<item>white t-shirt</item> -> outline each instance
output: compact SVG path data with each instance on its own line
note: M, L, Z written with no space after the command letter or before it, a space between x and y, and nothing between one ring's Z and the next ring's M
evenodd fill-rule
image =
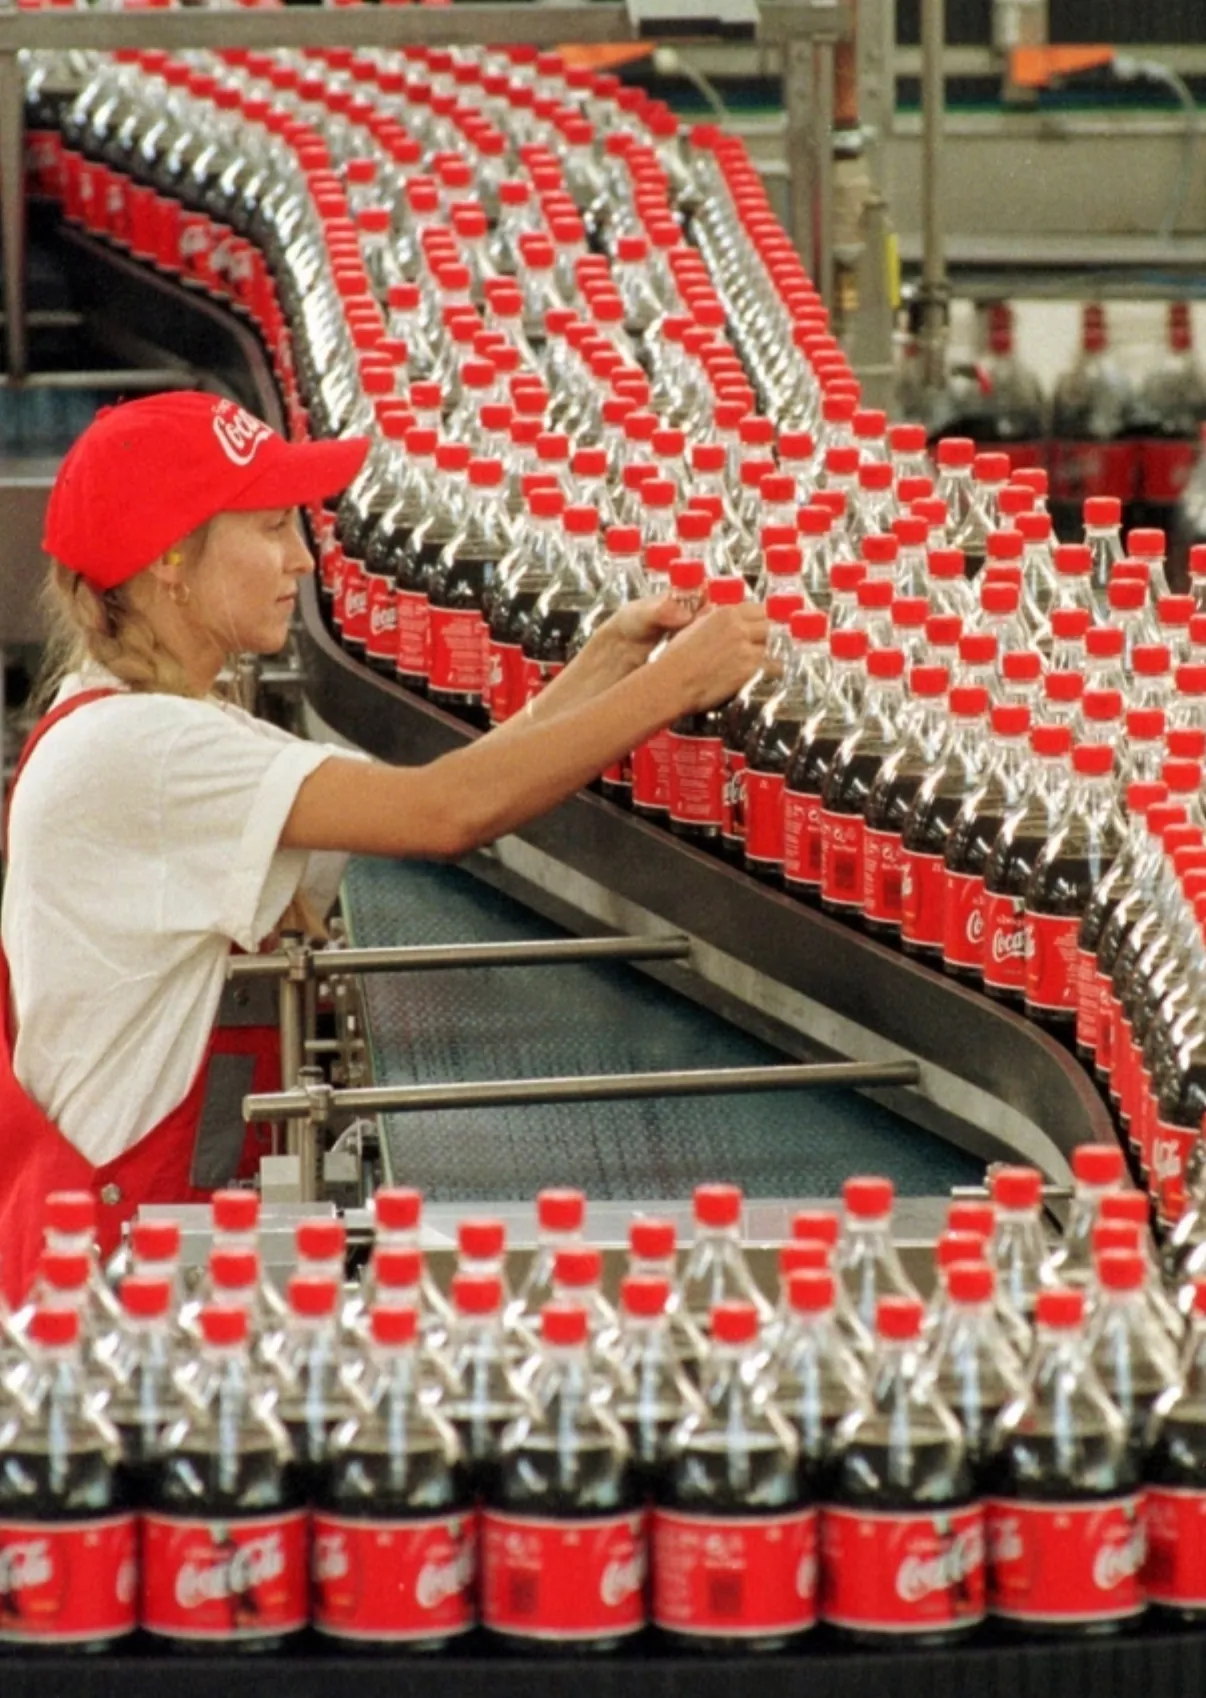
M10 969L18 1032L14 1061L17 1080L94 1166L118 1157L181 1102L194 1078L216 1019L231 943L254 951L299 890L323 912L335 896L346 856L278 850L279 836L302 782L325 761L348 751L299 739L224 703L125 691L87 704L51 729L33 753L13 794L0 934ZM65 682L59 701L84 689L121 686L105 669L93 668Z

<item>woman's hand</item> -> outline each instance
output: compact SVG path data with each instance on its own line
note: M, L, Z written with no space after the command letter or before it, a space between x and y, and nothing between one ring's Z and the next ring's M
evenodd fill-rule
M712 607L690 623L674 637L654 671L660 673L665 666L683 695L679 713L697 712L730 699L764 663L769 623L762 604L749 600L739 605Z
M645 662L663 636L674 634L689 624L694 616L689 608L670 595L647 598L624 604L600 629L590 641L609 647L622 675L634 670Z

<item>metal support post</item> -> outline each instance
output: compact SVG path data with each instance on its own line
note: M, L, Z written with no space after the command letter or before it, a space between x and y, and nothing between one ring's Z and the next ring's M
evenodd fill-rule
M933 390L941 387L945 377L949 293L946 269L942 170L945 120L945 0L922 0L922 85L923 165L922 188L923 258L921 342L925 385Z
M289 966L279 979L278 994L282 1085L285 1093L296 1090L301 1081L304 1063L303 994L309 971L310 950L302 933L290 931L282 935L282 952ZM298 1115L286 1118L286 1154L298 1161L299 1201L313 1201L317 1194L316 1128L308 1113L303 1111Z
M28 365L25 312L25 234L24 135L24 97L22 77L16 50L0 50L0 241L3 247L3 297L7 374L12 382L24 380Z
M785 140L788 171L791 235L802 251L813 279L826 305L833 306L832 250L833 200L832 177L832 151L834 80L834 38L793 38L789 36L783 47L783 94L786 123Z
M919 1063L910 1060L884 1063L832 1063L511 1080L498 1080L416 1086L384 1086L339 1091L325 1087L252 1095L244 1099L243 1112L246 1120L297 1119L304 1115L320 1123L336 1110L364 1114L415 1112L521 1105L594 1102L837 1086L917 1085L920 1077Z

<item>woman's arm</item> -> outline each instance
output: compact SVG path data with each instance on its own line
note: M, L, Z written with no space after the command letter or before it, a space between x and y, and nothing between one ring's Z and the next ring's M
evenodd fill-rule
M716 608L675 636L660 659L608 685L593 699L531 716L526 715L425 767L411 768L330 759L303 782L281 834L281 847L404 857L455 858L551 809L676 717L727 699L755 672L763 657L767 625L762 607L749 602L740 607Z

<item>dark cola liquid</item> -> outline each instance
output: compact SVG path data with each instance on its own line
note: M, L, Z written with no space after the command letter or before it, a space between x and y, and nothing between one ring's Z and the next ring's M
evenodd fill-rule
M499 1455L484 1496L485 1504L503 1514L562 1522L624 1514L644 1507L641 1486L626 1450L572 1434L559 1446L556 1431L528 1432L524 1443ZM516 1638L515 1646L526 1655L546 1650L558 1654L608 1652L629 1642L627 1637L568 1642ZM531 1613L524 1600L511 1599L512 1615ZM499 1643L508 1643L510 1635L499 1633Z
M703 1520L781 1515L805 1504L814 1495L808 1470L782 1449L770 1433L761 1441L751 1434L730 1435L723 1426L695 1434L685 1446L670 1445L655 1485L654 1500L658 1506ZM793 1642L794 1636L751 1639L709 1633L706 1643L709 1650L736 1652L773 1651ZM739 1594L721 1599L715 1613L741 1619L743 1601ZM701 1640L691 1635L677 1635L662 1628L663 1638L699 1650ZM726 1586L740 1588L743 1577L738 1573L720 1577Z
M210 1451L166 1451L155 1468L147 1471L143 1508L166 1515L218 1522L233 1521L304 1510L308 1502L306 1470L292 1461L282 1463L275 1449L241 1450L233 1459L233 1476L225 1459ZM253 1593L232 1597L233 1626L254 1629L257 1617ZM260 1652L282 1648L291 1636L275 1635L247 1640L239 1649ZM174 1650L205 1649L205 1641L171 1640Z
M1142 1056L1149 1028L1171 970L1175 965L1171 943L1168 938L1148 930L1145 934L1146 944L1127 980L1123 1006L1131 1025L1132 1040L1138 1054ZM1132 1114L1138 1107L1138 1097L1142 1090L1142 1079L1136 1079L1134 1096L1131 1106Z
M788 766L785 781L785 789L793 793L821 797L838 749L848 731L848 727L836 732L822 732L807 741L800 738ZM819 902L820 886L802 883L787 876L785 871L783 888L802 901Z
M681 718L672 724L671 731L676 736L701 740L722 738L725 724L725 703L718 707ZM711 851L719 848L722 832L719 824L711 825L675 819L671 813L668 823L671 833L680 839L702 849Z
M751 719L744 747L745 766L748 771L775 774L786 774L804 722L802 715L785 712L768 721L758 709ZM748 830L748 812L744 791L740 789L737 810L740 816L745 868L752 875L766 882L783 885L783 864L756 859L749 854L745 834ZM726 735L731 735L740 715L734 715L734 704L730 703L727 710Z
M390 507L394 490L386 483L379 480L362 493L359 500L353 500L350 491L344 495L337 510L335 530L344 552L353 559L366 562L376 533Z
M822 1500L851 1511L940 1514L961 1510L973 1504L979 1495L965 1451L946 1440L919 1440L901 1448L858 1441L837 1448L822 1472ZM883 1646L898 1643L902 1645L937 1644L965 1639L967 1627L917 1634L866 1633L846 1628L840 1630L844 1639Z
M1057 855L1040 869L1027 885L1026 904L1029 911L1056 917L1082 918L1095 884L1105 870L1099 857ZM1074 1047L1076 1016L1075 1007L1058 1014L1045 1010L1033 1010L1027 1007L1028 1016L1064 1044Z
M823 791L825 810L839 816L855 818L864 817L876 779L884 760L884 751L879 749L865 749L857 745L843 758L835 759ZM822 906L825 911L847 919L862 918L851 908L822 898ZM861 911L862 892L853 892Z
M1009 895L1023 901L1039 855L1047 840L1047 833L1012 831L1007 825L999 834L986 863L985 886L989 895ZM992 985L986 980L983 986L985 993L994 999L1020 1010L1024 1008L1024 993L1022 987L1015 990Z
M475 558L458 553L450 559L443 554L427 576L427 595L431 609L465 610L480 614L487 587L493 580L498 565L495 559ZM482 688L472 692L441 688L432 677L428 681L428 697L432 702L483 728L489 726Z
M873 779L864 814L867 830L901 837L905 822L924 777L924 767L905 765L890 773L885 773L882 767ZM863 924L869 934L898 941L900 934L900 924L887 924L864 915Z
M1078 936L1078 949L1083 952L1091 952L1097 959L1098 970L1107 970L1102 952L1109 922L1131 887L1131 879L1121 877L1116 863L1115 868L1095 886L1084 914ZM1077 1055L1086 1066L1094 1066L1096 1052L1077 1042Z
M475 1496L471 1471L462 1459L449 1462L442 1448L434 1443L423 1443L394 1457L382 1450L352 1448L335 1452L316 1473L310 1499L316 1512L351 1520L402 1522L436 1517L474 1514ZM407 1640L406 1651L434 1651L452 1642L448 1636L434 1636L424 1640ZM383 1648L372 1641L340 1638L340 1648L370 1653Z
M584 613L590 605L591 597L583 592L567 592L552 599L548 605L530 617L523 643L525 658L538 663L543 668L564 667L570 659L573 641Z
M735 761L738 766L745 760L748 742L756 727L763 708L782 685L781 677L758 675L726 705L723 735L724 753L727 783ZM745 801L743 787L738 783L732 790L733 831L721 834L720 849L725 858L740 864L744 858L745 836ZM767 767L771 771L784 771L785 767Z
M386 512L372 536L365 557L366 569L373 574L392 578L396 591L417 594L426 599L428 573L437 555L424 556L411 548L414 530L399 507ZM419 693L426 693L428 679L426 671L418 671L408 666L404 671L400 663L396 670L398 681L406 687Z
M1115 975L1118 968L1119 956L1143 910L1143 901L1139 891L1133 888L1122 897L1106 920L1098 947L1097 960L1099 973L1111 981L1111 991L1116 995ZM1096 1066L1095 1075L1103 1090L1110 1084L1111 1068Z
M977 812L959 815L950 833L945 854L946 866L951 872L983 880L989 857L1003 824L1003 815L994 811ZM983 974L974 969L944 959L943 966L947 976L980 989L983 985Z
M1128 908L1130 924L1120 936L1111 974L1111 992L1128 1019L1133 1017L1140 992L1140 962L1150 944L1159 938L1159 920L1151 906L1139 904L1136 892L1136 902L1132 910L1129 904L1120 905L1119 914ZM1129 1124L1129 1110L1118 1102L1119 1120L1124 1127ZM1118 1101L1114 1081L1111 1081L1111 1099Z
M1146 1450L1143 1475L1146 1484L1199 1494L1206 1491L1206 1424L1174 1408L1161 1422L1155 1438ZM1148 1608L1166 1620L1200 1621L1206 1612L1205 1608L1190 1606L1180 1609L1152 1601ZM1168 1578L1152 1568L1153 1560L1158 1560L1158 1544L1150 1552L1145 1574L1155 1587Z
M56 1463L54 1475L46 1452L7 1451L0 1465L0 1521L11 1517L24 1523L79 1521L103 1517L137 1506L129 1469L114 1465L104 1451L96 1449L77 1452L67 1457L61 1474ZM0 1631L21 1632L27 1628L23 1610L24 1592L20 1585L7 1590L7 1579L0 1579ZM71 1651L103 1650L113 1641L100 1641L95 1644L72 1644ZM39 1649L34 1644L20 1646L22 1654ZM0 1577L10 1574L9 1564L0 1565Z
M902 835L902 846L906 851L944 858L951 833L965 799L964 793L959 791L951 794L936 793L916 802L907 815ZM942 953L940 945L923 944L902 936L901 947L905 953L936 965L940 964Z

